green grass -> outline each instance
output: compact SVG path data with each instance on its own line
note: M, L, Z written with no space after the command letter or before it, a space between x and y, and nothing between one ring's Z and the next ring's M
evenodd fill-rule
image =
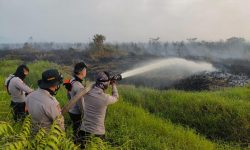
M114 144L121 145L125 145L129 148L144 149L180 149L208 149L215 149L215 144L207 140L203 137L198 135L192 130L183 128L184 127L173 125L170 121L165 121L150 114L144 111L143 109L135 107L125 102L118 102L118 103L110 107L107 116L106 124L108 133L107 134L108 139Z
M11 110L9 109L10 101L9 94L8 96L7 92L3 91L0 90L0 96L1 94L0 99L0 109L1 107L0 114L0 121L8 121L12 119Z
M159 91L151 89L141 88L135 88L132 86L122 86L118 89L121 94L119 102L109 107L106 120L106 135L107 139L104 142L97 139L92 139L88 145L88 149L174 149L243 149L238 146L226 144L223 137L219 144L205 138L202 134L207 136L214 132L213 127L218 127L213 123L220 123L222 120L223 125L231 124L234 120L223 122L224 120L228 120L232 114L237 114L243 118L249 111L249 105L248 97L243 95L243 93L247 95L247 87L243 92L239 89L233 89L226 94L222 92L204 93L172 91ZM70 76L63 67L56 64L45 61L38 61L40 62L29 63L30 75L25 81L34 88L38 87L36 86L37 80L41 78L42 71L51 68L56 68L63 72L65 76ZM11 111L9 107L10 97L4 90L4 86L0 86L0 96L0 121L5 121L10 123L19 133L22 126L18 123L13 125ZM0 61L0 65L5 67L1 67L0 78L0 84L3 85L5 79L9 74L14 72L16 68L21 62L17 60L13 61ZM67 102L66 93L65 89L61 88L56 97L62 106ZM73 134L68 115L65 115L66 131L69 143ZM248 125L244 122L240 122L243 127L239 126L238 129L234 128L241 135L243 129ZM197 130L197 124L203 129L209 131L209 134L204 134L201 130ZM237 102L234 98L237 94L241 96ZM198 114L201 110L200 108L204 109L203 113ZM217 139L217 137L209 137L213 139ZM188 123L193 123L193 127ZM247 133L249 130L243 130ZM228 116L224 115L228 112ZM173 124L172 122L181 124Z
M10 73L14 73L15 70L17 66L21 64L23 62L19 60L6 60L4 61L0 61L1 71L0 70L0 75L4 76L4 77L10 74Z
M246 101L250 102L250 86L246 86L248 87L241 87L229 88L211 93L212 94L214 94L216 96L224 97L224 98L236 101Z
M235 88L214 92L188 92L172 90L166 91L161 91L152 89L144 88L136 88L132 86L121 86L119 89L120 94L121 94L125 101L129 102L137 106L141 107L145 109L149 112L166 119L170 120L175 123L176 123L193 128L198 132L202 134L211 139L238 142L245 144L250 143L250 103L247 99L249 94L244 95L248 91L250 92L249 88ZM242 89L242 91L238 90Z

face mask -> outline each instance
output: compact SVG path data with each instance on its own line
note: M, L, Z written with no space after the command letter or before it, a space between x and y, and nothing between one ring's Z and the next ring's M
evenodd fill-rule
M57 87L55 91L54 90L53 95L56 95L59 89L60 89L60 85L57 85Z
M108 85L106 83L104 86L104 90L108 89Z
M47 88L43 90L47 90L50 94L50 95L55 96L60 88L60 85L58 85L56 89L54 90L56 91L53 91L48 88Z
M74 76L75 80L81 82L81 84L83 80L81 79L75 75Z
M41 88L49 92L51 96L52 95L53 96L57 94L53 91L47 88Z

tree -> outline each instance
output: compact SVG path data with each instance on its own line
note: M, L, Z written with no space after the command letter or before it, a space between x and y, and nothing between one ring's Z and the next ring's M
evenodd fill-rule
M30 45L28 42L25 42L23 46L24 51L25 50L29 50L32 49L31 43Z
M240 37L232 37L226 40L228 41L226 42L231 43L244 43L245 41L245 39Z
M188 38L187 41L191 43L196 42L196 40L199 38Z
M104 42L106 39L104 35L100 34L96 34L95 36L94 34L93 40L95 47L99 50L103 50L104 46Z

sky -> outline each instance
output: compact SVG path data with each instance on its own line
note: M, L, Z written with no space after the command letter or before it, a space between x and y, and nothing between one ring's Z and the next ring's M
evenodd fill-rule
M189 38L196 38L209 41L224 40L233 36L242 37L248 40L250 39L250 0L0 0L0 43L4 43L27 42L32 35L33 42L87 42L91 41L94 34L102 34L106 36L106 41L113 42L146 42L151 38L160 37L160 41L180 41Z

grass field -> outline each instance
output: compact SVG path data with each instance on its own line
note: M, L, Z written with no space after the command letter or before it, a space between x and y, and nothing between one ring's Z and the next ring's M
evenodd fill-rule
M172 122L193 128L198 132L202 134L211 139L223 140L242 143L243 145L250 143L250 101L249 103L250 95L250 87L240 88L232 88L214 92L187 92L171 90L167 91L162 91L145 88L136 88L132 86L123 86L119 91L125 100L135 105L143 108L155 115L172 121Z
M119 102L109 107L106 120L106 140L94 139L87 145L87 149L147 149L151 150L158 149L184 149L188 150L197 149L250 149L249 145L250 133L250 100L250 91L249 87L241 88L234 88L213 92L187 92L171 90L169 91L162 91L146 88L136 88L133 86L127 86L123 85L119 87L120 96ZM3 86L0 87L0 120L1 124L0 127L1 149L9 148L19 141L23 141L19 145L19 149L37 149L40 141L41 145L51 149L57 148L62 149L68 145L67 149L79 148L71 144L72 131L69 118L65 115L66 133L60 130L60 134L54 134L54 126L48 136L42 132L34 137L41 137L33 139L33 135L22 131L30 131L29 122L23 126L21 123L13 123L12 118L11 111L9 107L10 99ZM30 71L30 75L26 80L28 85L37 88L36 81L41 78L41 72L50 68L56 68L63 72L65 77L69 77L68 71L62 66L48 62L40 61L28 64ZM16 67L22 62L16 60L0 61L1 70L0 75L0 85L3 85L5 77L14 72ZM56 97L62 106L67 102L66 91L62 87ZM54 138L59 140L50 140Z

